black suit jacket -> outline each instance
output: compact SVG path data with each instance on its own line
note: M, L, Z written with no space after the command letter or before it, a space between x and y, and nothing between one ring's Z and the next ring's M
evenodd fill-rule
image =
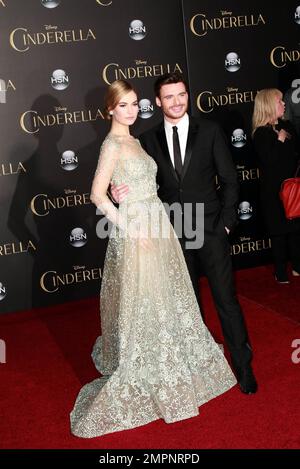
M294 177L297 169L299 155L297 149L297 135L293 127L290 122L279 119L276 130L284 129L292 136L283 143L278 140L278 135L273 129L271 125L262 126L257 128L254 134L253 139L254 146L258 156L260 173L260 188L261 210L263 215L263 219L269 235L281 235L299 231L300 227L300 219L288 220L285 215L282 203L278 195L281 187L282 182L286 179Z
M157 177L158 189L158 195L162 201L171 204L175 202L183 203L204 203L205 239L217 231L223 234L225 226L232 230L237 222L237 207L239 186L235 167L223 133L218 124L212 121L200 118L197 119L190 117L189 129L182 177L180 181L170 158L163 122L157 126L143 133L140 137L140 141L144 149L155 161L158 167ZM217 190L216 177L220 186Z

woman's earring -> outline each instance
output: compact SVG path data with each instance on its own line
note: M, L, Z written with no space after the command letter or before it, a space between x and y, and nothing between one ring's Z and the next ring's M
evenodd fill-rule
M113 110L109 111L109 115L113 115L113 111L111 111Z

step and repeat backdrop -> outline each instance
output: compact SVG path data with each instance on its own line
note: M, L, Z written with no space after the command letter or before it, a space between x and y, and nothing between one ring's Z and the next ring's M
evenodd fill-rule
M235 269L264 264L269 261L270 243L264 232L257 195L259 174L251 142L251 117L255 95L259 89L273 86L285 91L299 75L299 58L300 6L295 2L288 0L280 8L274 5L264 6L258 0L239 6L234 1L155 0L0 0L0 117L1 135L0 158L0 313L60 303L95 295L99 292L107 241L97 238L96 227L99 217L89 198L91 184L97 163L100 144L109 128L103 114L103 97L106 87L116 79L123 78L132 81L139 94L139 117L132 132L136 135L161 121L160 111L155 105L153 85L157 77L168 71L182 72L189 82L191 114L219 121L227 136L240 179L241 189L238 213L241 223L232 238L232 256Z

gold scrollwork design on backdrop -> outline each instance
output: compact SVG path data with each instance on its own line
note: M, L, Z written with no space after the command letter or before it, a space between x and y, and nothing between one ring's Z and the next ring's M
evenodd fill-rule
M104 115L100 109L93 110L89 109L72 111L67 111L67 108L55 108L55 112L50 114L40 115L34 110L30 110L26 111L21 114L19 123L23 131L29 134L33 134L39 132L40 128L50 127L55 126L63 125L76 124L90 122L95 121L99 119L104 120ZM31 128L29 125L30 122Z
M260 13L258 16L253 14L247 15L238 15L236 16L232 15L232 12L225 11L221 11L221 17L208 18L204 13L198 13L193 16L190 21L190 28L193 34L199 37L205 36L209 31L238 28L258 26L260 24L267 24L264 18Z
M226 93L220 94L213 94L213 92L208 90L202 91L196 98L196 103L197 107L201 112L205 113L209 113L213 111L215 107L224 107L222 106L241 104L253 102L257 91L250 90L244 91L240 91L236 88L229 87L226 89Z
M20 174L18 173L22 172L26 173L26 169L23 164L23 163L19 161L20 162L14 163L8 162L0 164L0 176L6 176Z
M30 249L34 251L37 249L33 242L30 240L26 242L24 241L23 241L7 243L0 245L0 256L14 255L16 254L27 253Z
M81 29L77 30L76 29L59 31L57 26L45 25L45 31L39 32L29 32L27 28L19 27L10 32L9 40L11 47L18 52L25 52L29 50L31 46L41 46L47 44L76 43L77 42L87 41L91 39L96 40L96 35L92 29L85 30Z
M105 83L109 85L115 80L122 79L128 80L135 79L139 79L151 77L158 77L165 73L176 72L183 73L182 68L178 63L173 64L148 64L146 60L142 60L138 59L140 60L135 60L135 65L122 67L117 63L112 62L105 65L102 71L102 78Z
M87 281L100 280L102 277L102 273L101 268L97 267L93 268L87 268L83 267L79 269L74 268L74 272L60 273L54 270L47 271L42 274L40 278L40 285L41 289L47 293L54 293L58 291L62 287L67 287L75 284L89 282Z
M300 60L300 49L288 50L283 46L275 46L271 51L270 56L270 60L273 66L277 68L281 68L285 67L288 63L296 62Z
M261 239L253 240L252 241L250 237L240 237L240 239L231 246L231 255L235 256L237 255L246 254L264 251L269 250L271 247L271 241L269 238L265 239Z
M47 216L51 210L74 207L83 205L87 205L91 204L89 193L77 194L78 193L71 194L67 192L65 195L56 196L56 197L49 198L48 195L43 193L37 194L31 199L30 206L32 213L37 216L42 217Z

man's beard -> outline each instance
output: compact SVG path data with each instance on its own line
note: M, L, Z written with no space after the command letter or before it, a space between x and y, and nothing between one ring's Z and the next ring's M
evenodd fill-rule
M171 119L181 119L187 111L188 106L184 106L180 114L176 113L173 114L171 110L168 109L163 111L166 117L167 117Z

